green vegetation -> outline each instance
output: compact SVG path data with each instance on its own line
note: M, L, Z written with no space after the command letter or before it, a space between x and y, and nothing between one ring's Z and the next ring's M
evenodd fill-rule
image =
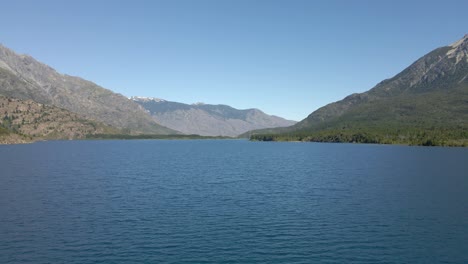
M297 141L330 142L374 143L383 144L398 144L428 146L468 146L468 112L467 106L468 98L467 93L460 90L455 90L450 93L437 92L424 95L424 96L408 95L389 98L359 104L340 116L327 119L321 122L311 122L302 127L292 127L287 131L266 131L252 132L250 139L265 141Z
M446 54L453 47L446 47L437 49L418 60L409 67L391 79L385 80L369 91L364 93L351 95L340 101L330 104L319 109L297 124L287 128L252 131L243 135L253 140L268 141L302 141L325 142L343 142L414 145L427 146L468 146L468 59L460 45L455 52L459 52L457 59ZM463 49L468 49L468 38L464 38Z
M425 146L455 146L468 147L468 129L418 129L413 128L401 129L390 128L386 130L381 128L377 129L361 128L363 129L324 130L313 132L298 132L286 134L256 134L251 136L250 139L256 141L293 141L316 142L354 143L394 144Z
M1 127L0 128L0 136L5 135L9 135L10 133L8 129Z

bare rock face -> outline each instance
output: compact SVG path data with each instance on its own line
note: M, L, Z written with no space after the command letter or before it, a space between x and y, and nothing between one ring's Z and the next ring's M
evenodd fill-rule
M450 45L451 49L447 52L447 56L452 59L455 58L455 63L457 64L463 60L468 61L468 34L466 34L462 39Z
M20 55L7 48L0 45L0 95L2 95L25 100L30 99L40 103L54 105L82 115L87 118L99 121L118 128L126 128L135 133L142 132L146 133L167 134L177 133L158 124L137 104L125 97L103 88L89 81L76 77L60 74L50 67L37 61L29 55Z
M268 115L257 109L239 110L226 105L212 105L200 103L192 104L191 105L167 101L156 98L132 97L131 99L146 109L158 123L186 134L196 134L206 136L229 136L233 137L254 129L281 127L291 126L297 122L288 120L275 116Z

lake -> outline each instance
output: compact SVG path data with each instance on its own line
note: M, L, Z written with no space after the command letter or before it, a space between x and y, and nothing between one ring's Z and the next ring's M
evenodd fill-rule
M468 149L345 144L251 142L244 140L146 140L110 141L54 141L23 145L0 146L0 263L468 263Z

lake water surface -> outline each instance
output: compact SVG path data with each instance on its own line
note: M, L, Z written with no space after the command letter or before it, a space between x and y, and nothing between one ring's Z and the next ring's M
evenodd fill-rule
M66 141L46 142L24 145L0 146L0 263L468 263L468 149L342 144L250 142L242 140L133 140L129 141Z

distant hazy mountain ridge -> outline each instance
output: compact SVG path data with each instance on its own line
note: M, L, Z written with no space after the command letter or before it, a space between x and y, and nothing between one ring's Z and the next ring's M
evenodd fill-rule
M156 133L163 134L176 133L174 131L159 125L142 109L132 101L125 97L103 88L89 81L76 77L60 74L50 67L37 61L29 55L20 55L5 47L0 45L0 95L27 100L30 99L40 103L54 105L82 115L87 118L92 119L120 128L125 128L134 132Z
M468 34L463 38L449 46L436 49L419 59L403 71L392 78L383 81L370 90L364 93L350 95L342 100L325 106L312 113L305 119L293 126L282 129L252 131L245 135L254 135L252 139L267 140L295 140L318 141L354 142L397 143L451 145L461 145L468 144Z
M213 105L200 103L192 104L187 104L172 102L157 98L137 97L130 98L146 109L153 117L156 122L172 129L188 134L197 134L207 136L236 136L253 129L291 126L297 122L286 120L280 117L268 115L257 109L253 109L239 110L226 105Z

